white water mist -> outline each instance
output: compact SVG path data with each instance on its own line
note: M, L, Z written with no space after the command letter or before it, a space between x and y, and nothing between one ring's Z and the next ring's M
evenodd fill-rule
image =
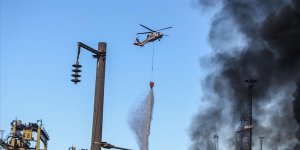
M152 89L150 89L149 93L145 100L141 101L137 108L135 108L130 117L129 123L131 128L134 133L140 150L148 150L148 143L149 139L151 122L152 118L152 114L154 102L154 94Z

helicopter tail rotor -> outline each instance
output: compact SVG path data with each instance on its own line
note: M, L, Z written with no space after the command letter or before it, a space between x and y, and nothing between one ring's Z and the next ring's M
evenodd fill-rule
M137 38L136 37L136 42L139 43L140 43L139 39Z

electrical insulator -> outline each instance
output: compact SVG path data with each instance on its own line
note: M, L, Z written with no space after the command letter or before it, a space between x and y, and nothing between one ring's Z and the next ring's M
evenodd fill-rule
M83 66L79 65L79 62L76 62L76 63L72 65L75 69L71 70L75 73L70 76L74 77L74 79L70 80L76 84L79 82L81 81L77 78L81 77L81 75L79 75L79 71L80 72L82 71L78 68L81 68Z

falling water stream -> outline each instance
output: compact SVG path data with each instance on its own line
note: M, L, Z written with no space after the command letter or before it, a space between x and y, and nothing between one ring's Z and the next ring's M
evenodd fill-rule
M140 150L148 150L148 138L149 140L151 122L152 118L152 114L154 102L154 94L152 89L150 89L148 96L142 101L140 103L137 108L135 108L131 115L130 120L129 119L130 126L134 133L136 137L136 140L138 144Z

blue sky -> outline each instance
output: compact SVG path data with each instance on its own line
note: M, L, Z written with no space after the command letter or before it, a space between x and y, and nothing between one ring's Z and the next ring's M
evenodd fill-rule
M82 51L79 62L82 66L82 82L76 85L71 82L71 65L75 63L77 48L77 42L82 42L97 49L97 43L102 41L107 42L107 54L103 135L103 140L113 144L137 150L138 146L128 124L129 114L136 104L148 95L151 65L152 43L141 48L133 45L137 32L147 31L138 24L143 24L151 28L156 29L172 26L174 28L163 31L170 37L165 37L159 42L155 42L154 75L155 86L154 90L155 98L154 111L150 139L150 149L172 149L177 150L188 149L189 143L189 125L193 116L202 106L200 105L201 89L200 82L206 72L200 65L200 57L205 57L209 52L207 37L210 21L210 15L202 12L194 5L193 0L163 0L143 1L139 0L123 1L112 0L108 1L58 0L28 0L24 1L10 0L1 0L0 41L0 80L1 84L0 95L0 129L9 130L10 122L17 117L27 123L42 119L50 135L49 149L62 150L74 145L78 148L90 148L96 61L88 51Z

